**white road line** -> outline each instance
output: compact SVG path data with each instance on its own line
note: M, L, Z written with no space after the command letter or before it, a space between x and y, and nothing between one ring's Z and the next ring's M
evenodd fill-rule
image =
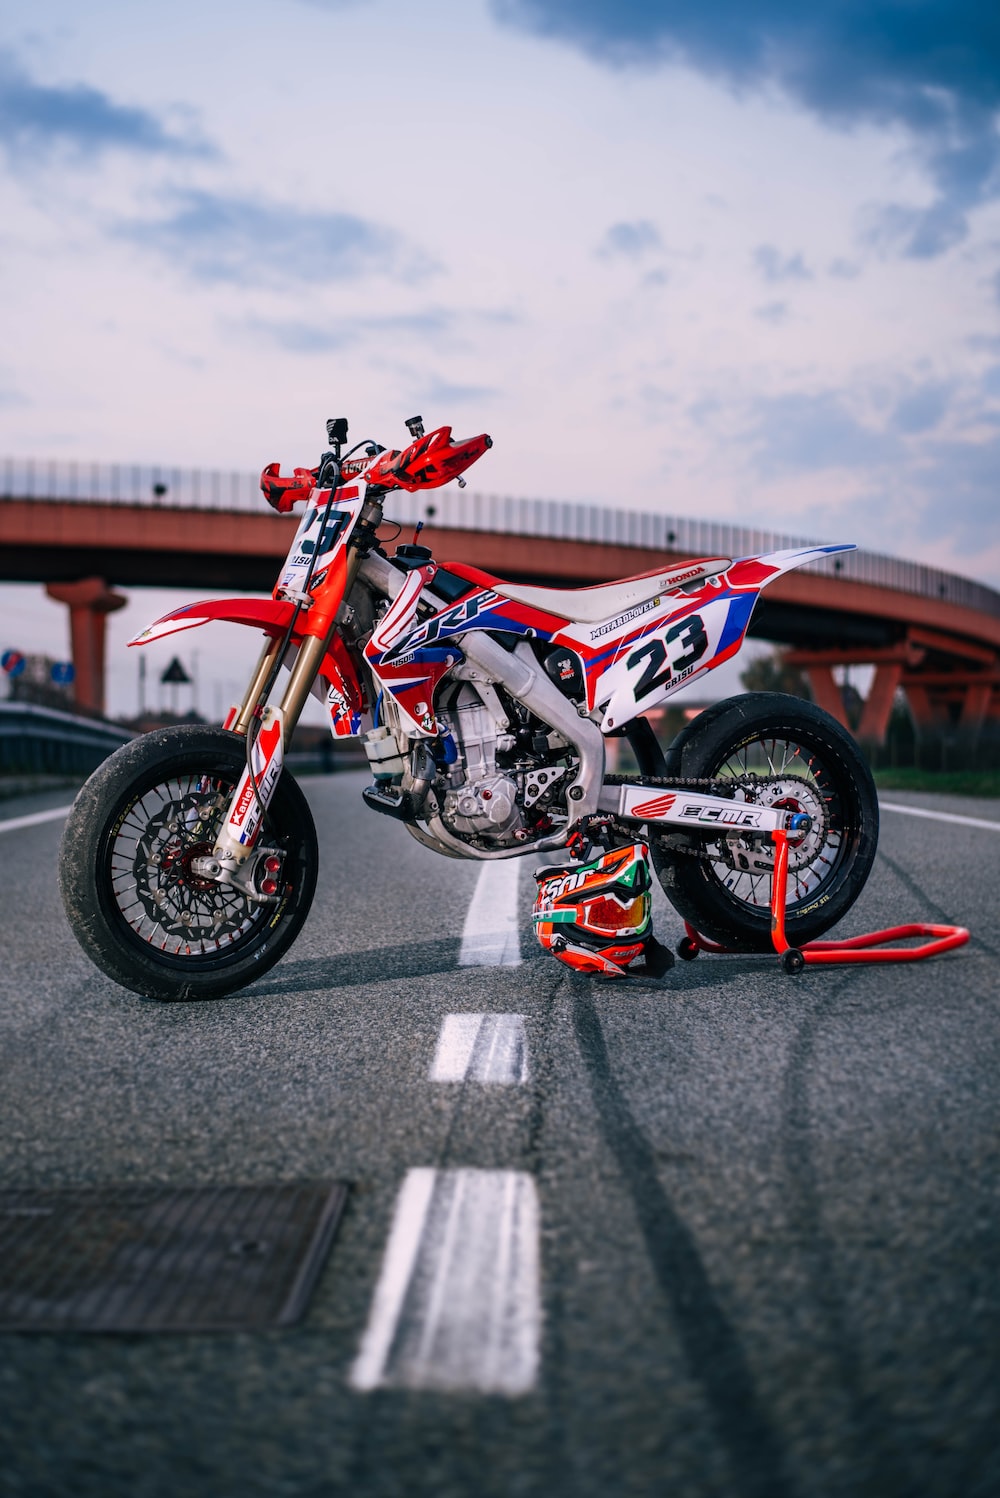
M519 965L521 960L518 912L519 858L483 863L466 919L458 962L460 966L478 966L489 967Z
M434 1169L422 1168L409 1170L397 1199L389 1240L366 1331L351 1374L351 1383L360 1390L372 1390L381 1382L421 1242L434 1185L435 1173Z
M430 1081L446 1083L468 1080L505 1085L520 1085L528 1080L528 1055L524 1016L505 1014L449 1014L443 1018L430 1075Z
M954 824L1000 832L1000 821L969 817L962 815L936 811L880 800L879 805L882 810Z
M349 1380L355 1388L404 1387L518 1396L530 1392L537 1378L541 1319L539 1260L539 1213L534 1179L522 1172L465 1169L441 1171L423 1168L409 1171L401 1189L370 1318Z
M71 806L66 806L11 819L0 820L0 833L18 830L66 817L71 810Z

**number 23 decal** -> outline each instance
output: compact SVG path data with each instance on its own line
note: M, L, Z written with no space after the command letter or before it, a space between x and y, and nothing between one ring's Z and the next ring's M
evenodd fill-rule
M701 658L708 648L708 640L701 616L694 615L671 626L662 638L656 637L645 642L627 657L626 666L630 668L643 661L647 662L634 688L634 696L637 701L667 684L674 672L683 670ZM667 646L677 641L686 648L671 663L667 659Z

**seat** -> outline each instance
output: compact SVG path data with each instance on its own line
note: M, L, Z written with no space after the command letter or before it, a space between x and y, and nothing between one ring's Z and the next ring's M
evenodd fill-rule
M721 573L732 564L730 558L715 557L691 560L671 568L662 568L619 581L578 589L558 589L511 583L490 576L477 569L448 564L448 570L494 590L507 598L575 623L594 624L606 620L658 595Z

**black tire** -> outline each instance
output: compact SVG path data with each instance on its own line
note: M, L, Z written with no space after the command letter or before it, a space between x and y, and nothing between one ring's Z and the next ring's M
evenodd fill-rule
M101 765L80 790L65 826L60 855L60 886L69 923L83 950L108 977L136 993L163 1000L214 999L244 986L271 968L294 941L309 911L315 888L319 853L312 816L299 786L284 772L268 810L260 843L280 850L279 891L275 903L262 904L230 888L194 878L185 862L194 850L208 853L245 763L245 740L224 730L200 725L178 725L147 734L125 745Z
M870 770L852 737L832 717L807 701L777 693L752 693L714 704L685 727L666 754L670 772L686 779L721 779L746 771L765 774L771 783L761 800L806 811L815 818L813 831L790 848L786 932L789 943L797 949L820 936L846 914L864 887L875 856L878 837L878 801ZM770 930L771 873L741 870L723 858L724 844L715 844L721 856L713 860L668 851L654 841L651 845L653 863L665 893L680 915L705 936L736 951L773 951ZM765 845L759 845L765 865L771 856Z

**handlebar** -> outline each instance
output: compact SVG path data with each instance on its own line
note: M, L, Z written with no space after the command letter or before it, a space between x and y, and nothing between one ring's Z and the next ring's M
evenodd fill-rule
M373 458L345 459L340 470L343 478L363 477L367 485L384 491L399 488L411 492L439 487L458 477L492 446L492 438L484 434L457 442L452 440L450 426L444 426L418 438L402 450L380 451ZM270 463L261 473L260 487L268 503L280 513L288 513L299 499L306 499L317 483L320 469L294 468L292 477L281 477L279 463Z

